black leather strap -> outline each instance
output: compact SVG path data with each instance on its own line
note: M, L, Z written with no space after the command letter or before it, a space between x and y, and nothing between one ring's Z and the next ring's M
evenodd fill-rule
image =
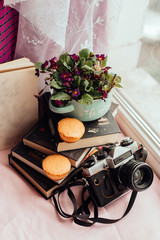
M123 216L117 219L110 219L98 217L98 207L94 199L90 194L85 200L84 196L87 190L88 194L89 192L83 181L79 180L72 180L72 182L68 182L65 186L62 186L58 188L58 193L57 190L53 196L53 201L57 210L57 211L62 217L67 218L73 218L75 223L82 226L89 227L96 223L109 224L115 223L127 215L131 209L133 205L137 195L137 192L133 191L132 192L127 208ZM60 196L66 189L73 206L73 211L71 214L65 213L60 204ZM77 206L77 202L73 192L71 189L74 186L83 186L82 195L82 203L80 207ZM94 209L94 212L93 217L90 217L90 212L89 205L91 202Z

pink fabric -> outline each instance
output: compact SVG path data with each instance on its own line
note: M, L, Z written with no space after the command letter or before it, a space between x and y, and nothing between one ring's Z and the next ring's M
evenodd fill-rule
M96 224L89 228L82 227L77 225L70 219L64 219L59 216L56 211L50 200L46 200L43 198L9 166L7 156L10 151L8 150L0 152L0 188L1 192L0 201L0 240L45 240L74 240L72 239L80 240L84 239L91 240L101 239L118 240L150 240L148 239L156 240L160 239L160 209L159 205L160 201L160 190L159 186L160 182L158 178L154 175L154 181L151 187L145 191L138 194L136 201L130 213L122 220L115 224L108 225ZM113 203L103 208L99 209L99 215L103 217L118 218L124 213L131 193L127 193L126 195L118 199ZM71 203L64 197L65 206L66 205L68 209ZM78 196L78 189L77 191L76 190Z
M28 57L32 62L41 61L45 61L46 59L50 59L55 56L57 57L64 52L68 51L71 53L78 53L83 48L88 48L95 53L108 54L108 38L109 24L111 29L115 28L113 22L115 22L113 16L112 7L115 6L114 9L118 9L119 5L116 0L109 0L105 1L101 0L89 0L85 1L73 0L55 0L49 1L37 0L31 1L33 0L4 0L5 4L8 4L16 9L20 14L19 23L19 27L16 50L15 58L24 57L22 56ZM115 17L118 18L118 12Z
M8 61L13 60L14 56L15 49L17 36L18 24L18 13L16 10L9 7L3 7L3 0L0 0L0 63L3 63Z

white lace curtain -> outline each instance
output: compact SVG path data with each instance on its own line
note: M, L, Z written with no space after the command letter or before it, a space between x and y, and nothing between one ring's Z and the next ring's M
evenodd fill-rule
M22 57L24 56L29 58L32 62L40 61L44 61L55 56L57 57L65 51L69 51L71 53L78 53L80 49L86 47L92 50L96 53L101 53L108 54L108 48L113 39L117 25L120 11L123 0L44 0L4 0L4 4L13 7L20 13L19 20L19 26L15 57L16 58Z

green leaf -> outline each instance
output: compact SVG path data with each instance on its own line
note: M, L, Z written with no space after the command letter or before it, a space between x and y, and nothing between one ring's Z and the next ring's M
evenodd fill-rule
M67 61L67 57L69 53L70 52L67 52L63 54L58 58L64 62L65 62Z
M74 81L72 83L72 88L77 89L75 88L79 88L81 80L81 77L79 76L74 76Z
M107 74L106 73L102 73L101 78L101 80L105 80L107 78Z
M61 92L56 93L56 94L51 97L51 100L62 100L60 101L70 100L71 96L70 98L70 94L69 96L68 94L61 91Z
M93 99L98 99L103 97L103 94L97 90L92 89L94 90L90 92L90 96L91 95Z
M107 63L107 55L104 60L101 60L101 66L102 68L106 67Z
M89 85L89 81L86 79L82 81L82 85L84 89Z
M109 86L108 85L104 85L102 88L103 91L107 91Z
M71 57L69 56L67 56L67 65L71 67L72 69L74 66L73 61Z
M85 48L80 51L79 52L79 57L81 58L85 58L85 59L89 58L90 54L90 50L86 48Z
M81 66L83 66L85 62L85 58L81 58L80 61Z
M96 55L92 57L89 57L88 61L93 61L91 62L95 63L97 59Z
M89 86L89 87L85 89L86 92L91 93L94 89L92 85Z
M60 80L61 80L59 72L55 72L54 71L53 76L54 79L59 81Z
M92 65L94 64L90 61L86 61L85 64L86 65L90 67L94 66Z
M63 64L70 72L71 68L65 61Z
M80 102L81 104L90 105L93 103L93 99L91 95L87 93L83 95L82 95L81 99L77 101Z
M119 83L115 82L114 86L119 88L123 88L122 87Z
M111 73L108 73L107 78L108 85L109 84L111 84L114 77Z
M85 86L84 84L85 90L86 92L90 92L93 88L93 86L92 88L93 82L90 81L90 83L88 80L84 80Z
M91 67L87 65L85 65L80 68L88 70L90 71L94 71L95 70Z
M81 81L81 77L79 76L74 76L74 80L76 81L78 86L79 86Z
M121 81L121 77L120 76L116 76L115 81L115 82L120 83Z
M63 87L57 84L59 83L55 82L57 81L53 79L50 83L50 86L56 89L62 89Z
M37 62L34 64L37 69L41 69L41 67L43 63L41 62Z
M58 80L56 81L59 86L62 86L62 81L60 80Z

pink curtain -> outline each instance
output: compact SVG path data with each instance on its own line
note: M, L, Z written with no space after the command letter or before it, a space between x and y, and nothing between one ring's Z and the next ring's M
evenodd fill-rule
M113 5L113 1L117 4L117 0L65 0L26 0L4 0L5 4L14 7L20 14L19 23L19 27L15 57L18 58L24 56L29 58L32 62L41 61L52 58L54 56L58 57L62 53L65 51L69 51L71 53L78 53L82 48L86 47L92 50L96 53L101 53L108 54L108 30L109 32L108 22L111 10L108 10L108 5Z
M13 60L15 51L17 37L18 23L18 12L10 7L4 7L3 2L3 0L0 0L0 63L8 62L9 61Z

